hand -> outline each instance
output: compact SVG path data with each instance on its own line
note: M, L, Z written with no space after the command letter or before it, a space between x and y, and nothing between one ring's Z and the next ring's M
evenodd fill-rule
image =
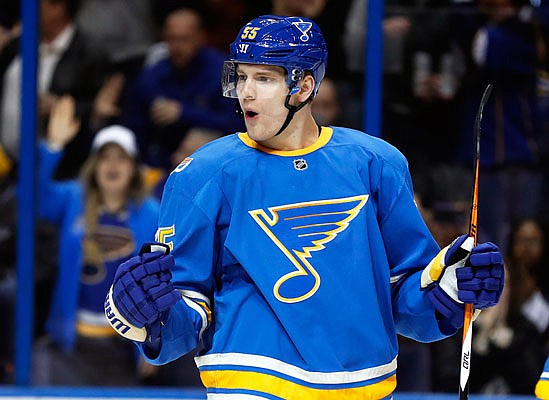
M494 305L498 302L503 290L504 280L504 269L502 256L497 246L491 242L480 244L473 248L473 238L463 235L456 239L453 243L442 250L423 271L421 279L421 288L425 290L438 311L443 315L453 328L458 329L463 325L464 303L471 303L476 309L481 310Z
M180 117L182 110L182 106L178 101L163 98L159 98L153 101L150 111L150 117L154 123L160 126L166 126L175 123Z
M38 113L41 118L47 118L51 113L53 109L59 98L57 95L49 93L44 93L39 95L38 100Z
M501 297L504 285L504 269L503 258L497 246L490 242L479 244L472 249L470 256L463 268L459 268L456 272L458 287L458 298L465 303L473 304L475 308L481 310L496 305Z
M411 23L409 18L402 16L394 16L392 17L388 17L384 19L382 25L384 33L390 36L401 36L406 34L409 30L411 26Z
M21 27L20 23L16 23L13 27L8 29L6 28L0 27L0 52L2 51L5 45L13 39L20 35L21 31Z
M70 96L66 95L61 97L53 106L51 114L48 123L47 142L53 147L62 148L76 136L80 128L80 120L75 117L75 100Z
M125 81L124 75L120 73L116 73L109 77L102 86L95 98L93 110L93 118L100 121L118 116L121 114L121 110L117 103Z
M139 255L131 258L120 265L115 275L113 283L105 304L105 310L107 318L115 330L123 336L130 339L143 342L147 339L154 343L160 336L162 323L166 318L171 307L182 299L180 292L172 286L170 268L174 266L173 256L168 254L169 248L161 243L143 245Z

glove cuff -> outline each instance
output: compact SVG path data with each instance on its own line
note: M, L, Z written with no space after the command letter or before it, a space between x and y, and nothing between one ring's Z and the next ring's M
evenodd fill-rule
M108 321L115 331L125 338L139 342L145 342L147 337L147 329L144 327L140 328L133 325L125 319L116 307L112 297L112 286L111 286L104 303L105 314Z

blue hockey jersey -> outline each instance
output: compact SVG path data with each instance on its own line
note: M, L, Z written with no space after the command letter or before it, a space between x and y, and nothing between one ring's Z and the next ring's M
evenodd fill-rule
M328 399L378 399L390 395L396 387L397 333L421 341L434 341L444 337L437 323L434 307L420 287L420 273L440 249L422 219L414 202L412 183L404 155L382 140L351 129L322 127L318 142L308 148L292 151L277 151L263 147L243 133L228 136L208 144L178 166L168 179L163 195L157 239L171 246L176 265L172 272L174 285L181 290L184 299L173 307L162 331L162 344L158 354L148 354L145 346L140 348L151 363L166 363L190 351L201 340L204 348L196 359L209 398Z

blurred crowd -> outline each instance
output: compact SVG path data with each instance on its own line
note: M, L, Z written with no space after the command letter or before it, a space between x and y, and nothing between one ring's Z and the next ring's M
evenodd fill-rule
M301 15L315 20L324 32L329 50L327 74L312 105L318 123L362 129L367 0L272 0L268 3L248 0L38 0L40 15L38 62L38 109L39 173L35 281L35 342L32 379L34 384L83 385L150 385L201 386L191 355L159 368L144 363L130 344L122 347L102 315L102 301L118 263L137 253L141 243L153 237L164 181L172 169L201 146L214 139L245 129L232 99L222 97L220 76L229 45L244 22L263 14ZM475 322L470 391L477 393L532 394L549 349L549 272L547 239L549 220L549 156L549 4L543 0L387 0L383 25L383 94L382 137L402 151L409 161L419 206L437 241L443 246L468 229L474 150L474 126L480 99L487 84L493 83L493 91L482 116L480 149L479 240L496 242L505 254L508 282L501 303L481 314ZM0 383L13 383L15 280L15 249L17 218L17 168L20 148L21 40L20 1L4 0L0 6L0 314L5 325L0 332ZM457 336L434 344L417 343L401 337L397 391L457 392L461 338Z

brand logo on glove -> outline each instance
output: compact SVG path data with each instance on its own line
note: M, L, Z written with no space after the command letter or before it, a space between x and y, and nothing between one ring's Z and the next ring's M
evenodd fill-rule
M113 328L123 335L128 332L131 328L130 326L124 323L113 313L109 300L109 295L105 300L104 309L105 307L105 314L106 316Z

